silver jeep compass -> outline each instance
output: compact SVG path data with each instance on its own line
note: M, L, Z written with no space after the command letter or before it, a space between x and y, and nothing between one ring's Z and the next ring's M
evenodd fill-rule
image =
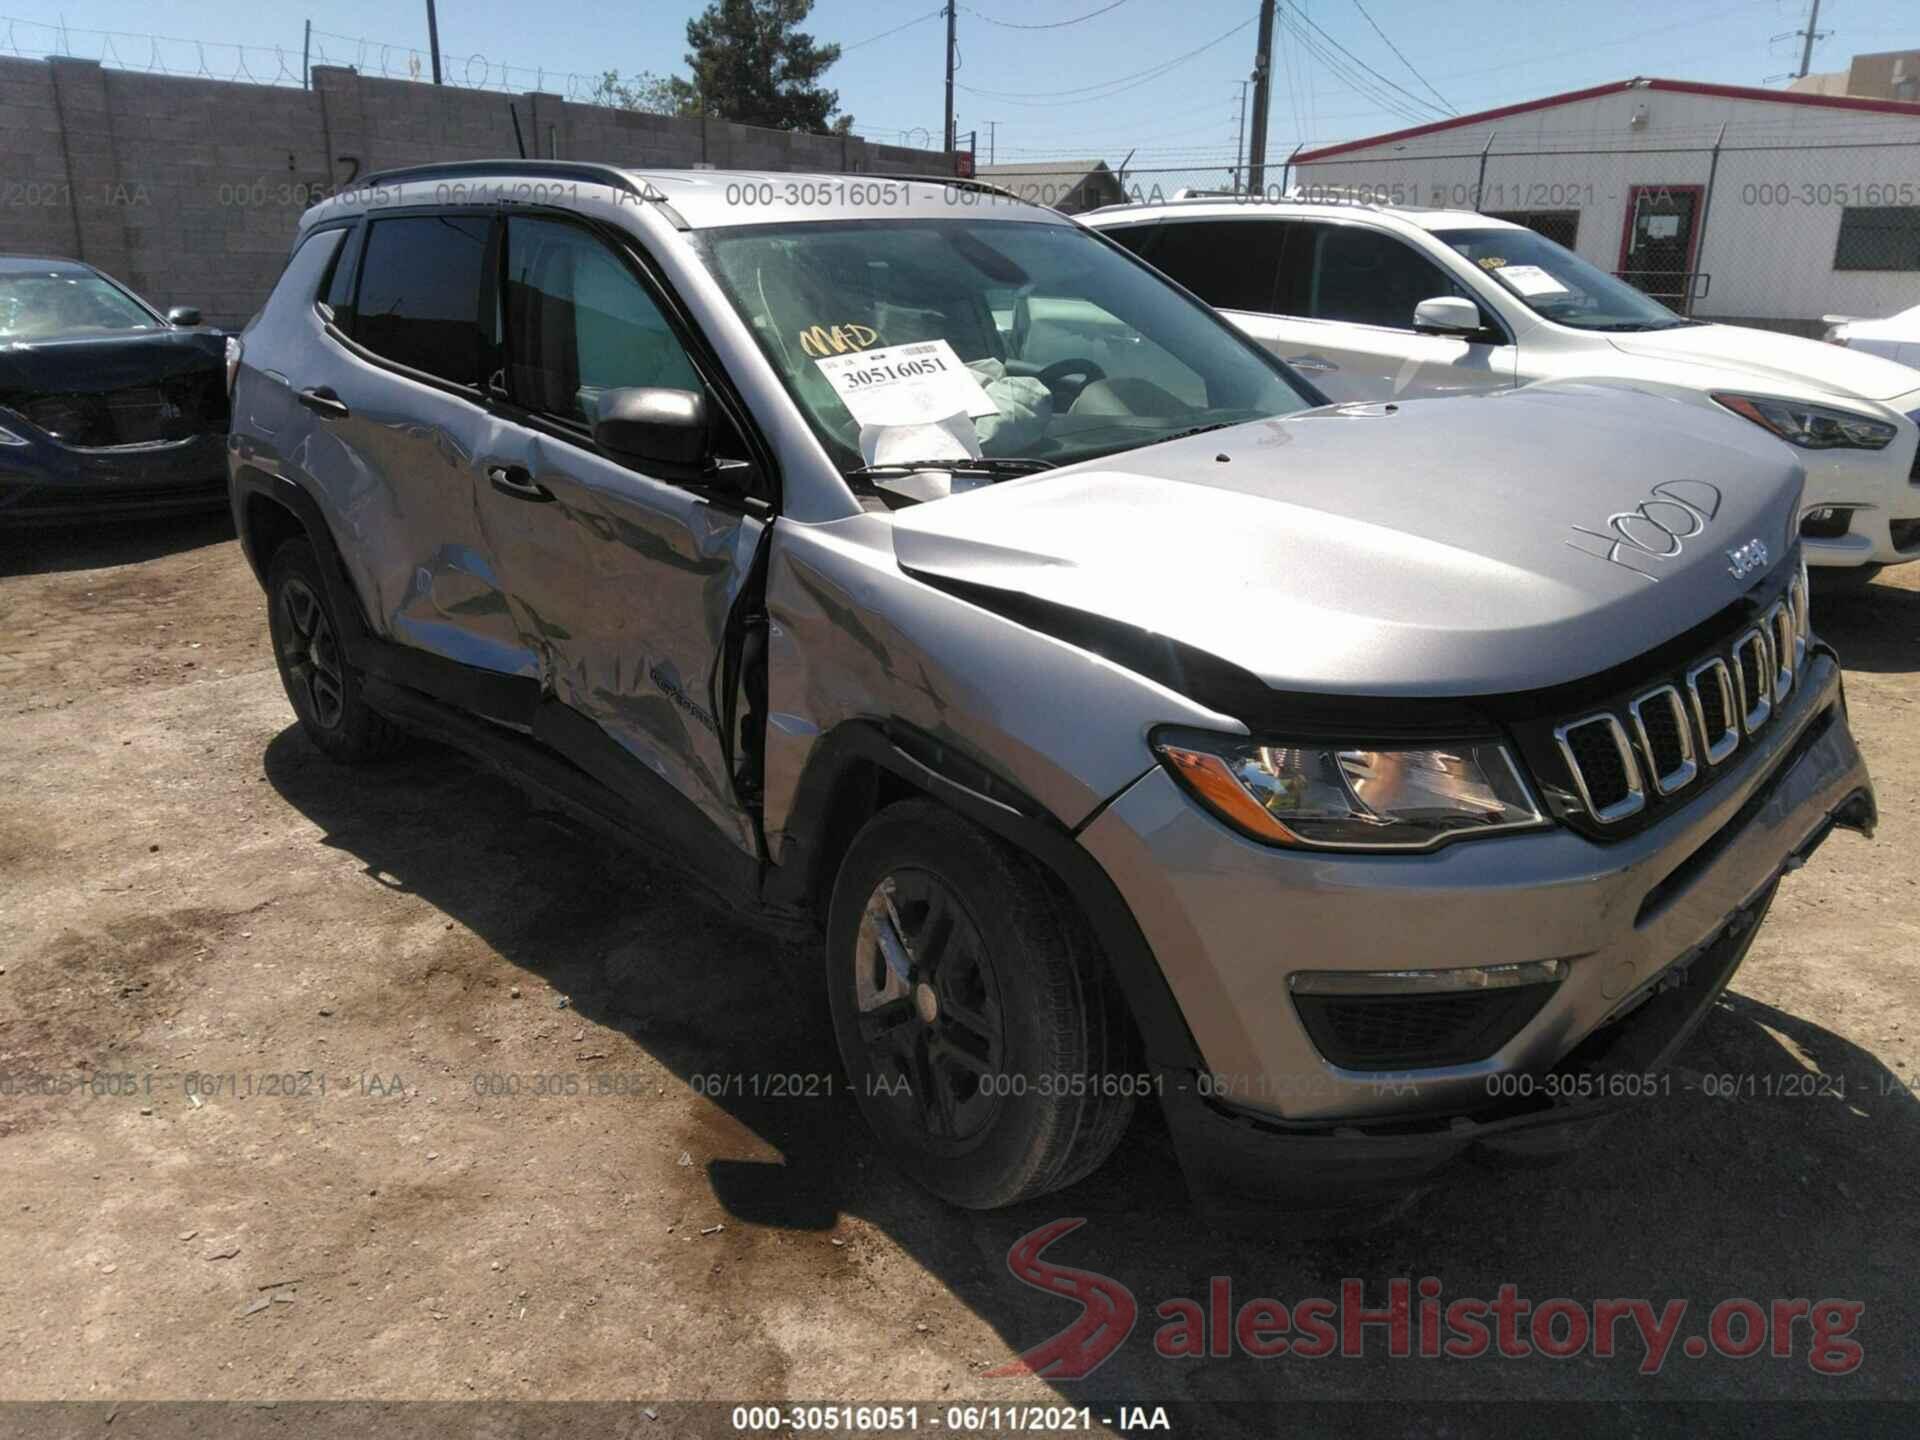
M452 742L609 837L649 840L728 905L820 943L836 1038L860 1109L898 1164L954 1204L1001 1207L1091 1174L1144 1104L1160 1106L1195 1195L1308 1208L1400 1191L1467 1151L1566 1149L1622 1104L1642 1098L1741 961L1779 881L1837 826L1868 831L1876 812L1831 652L1814 637L1796 531L1802 476L1788 451L1752 424L1622 388L1540 385L1486 397L1338 406L1125 250L1068 219L965 181L625 170L564 162L475 162L388 173L310 210L273 297L232 348L231 495L289 697L312 743L343 762L382 756L411 732Z

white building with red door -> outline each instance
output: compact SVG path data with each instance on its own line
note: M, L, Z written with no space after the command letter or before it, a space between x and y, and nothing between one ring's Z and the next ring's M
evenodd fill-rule
M1695 316L1818 335L1823 315L1885 316L1920 302L1920 102L1636 78L1296 153L1283 184L1302 190L1375 198L1384 203L1474 208L1526 223Z

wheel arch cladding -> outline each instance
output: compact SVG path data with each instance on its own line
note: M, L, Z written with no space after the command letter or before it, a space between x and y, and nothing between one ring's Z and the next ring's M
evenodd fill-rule
M930 799L1006 843L1032 861L1089 928L1104 967L1123 998L1151 1066L1172 1070L1198 1070L1199 1051L1153 954L1128 905L1103 868L1043 806L1010 784L906 725L855 720L839 726L815 748L802 779L779 868L774 871L781 898L825 912L842 861L865 822L899 800Z
M284 503L257 490L249 490L243 504L243 536L251 565L263 582L275 552L288 540L308 538L307 526L298 514Z

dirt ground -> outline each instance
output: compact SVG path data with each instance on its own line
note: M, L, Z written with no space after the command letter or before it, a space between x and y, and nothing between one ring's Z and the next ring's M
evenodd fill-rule
M1815 623L1845 657L1852 722L1878 783L1883 826L1873 841L1839 833L1787 883L1733 990L1692 1042L1673 1097L1621 1119L1592 1147L1555 1169L1468 1173L1389 1224L1344 1238L1212 1231L1191 1218L1163 1136L1145 1122L1111 1165L1076 1189L1009 1213L969 1215L936 1204L875 1157L847 1098L773 1099L712 1078L835 1071L814 955L763 941L631 854L603 851L452 754L425 746L369 771L334 768L295 729L270 659L262 598L222 522L195 520L13 541L0 557L0 1069L0 1346L3 1399L488 1399L1066 1401L1108 1417L1119 1400L1864 1401L1903 1396L1920 1370L1915 1076L1920 1073L1920 565L1850 595L1816 591ZM1360 1277L1375 1304L1393 1277L1439 1277L1446 1295L1687 1298L1691 1335L1721 1298L1833 1297L1864 1302L1853 1374L1816 1374L1802 1335L1792 1358L1674 1355L1651 1377L1628 1342L1614 1359L1392 1360L1376 1340L1360 1360L1159 1359L1151 1342L1160 1300L1205 1294L1215 1274L1232 1275L1236 1295L1338 1295L1342 1277ZM1005 1259L1018 1236L1063 1215L1089 1219L1049 1257L1117 1278L1141 1300L1139 1328L1104 1367L1078 1383L985 1374L1074 1319L1073 1304L1016 1283ZM1708 1096L1701 1076L1741 1077L1736 1097ZM67 1094L24 1093L32 1075L67 1080Z

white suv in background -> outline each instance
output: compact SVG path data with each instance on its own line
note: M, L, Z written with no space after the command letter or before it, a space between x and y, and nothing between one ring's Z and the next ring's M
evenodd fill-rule
M1815 340L1687 319L1530 229L1474 212L1377 206L1359 201L1213 199L1109 207L1080 217L1213 305L1339 403L1492 392L1543 380L1598 380L1722 409L1769 430L1794 447L1808 475L1802 528L1809 565L1862 568L1863 578L1881 566L1920 558L1920 370Z

